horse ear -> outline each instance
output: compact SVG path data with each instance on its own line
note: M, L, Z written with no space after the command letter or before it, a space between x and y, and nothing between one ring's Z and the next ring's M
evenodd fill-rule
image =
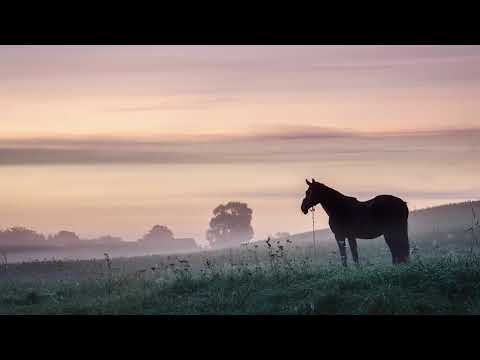
M315 183L316 182L314 178L312 178L312 183Z
M306 179L306 182L309 187L311 184L312 183L307 180L309 179Z

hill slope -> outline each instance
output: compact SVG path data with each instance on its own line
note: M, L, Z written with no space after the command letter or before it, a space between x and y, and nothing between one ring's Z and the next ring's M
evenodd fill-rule
M439 232L443 232L461 229L465 229L472 221L473 215L480 216L480 201L469 201L459 203L449 204L411 211L409 218L409 229L411 233Z
M472 208L475 214L480 218L480 201L468 201L464 202L449 204L433 207L411 211L409 215L409 233L417 235L421 235L436 232L440 232L445 233L451 231L462 230L472 223ZM315 238L320 242L334 239L333 235L329 228L324 229L315 230ZM290 239L298 243L307 242L312 242L312 232L299 233L291 235Z

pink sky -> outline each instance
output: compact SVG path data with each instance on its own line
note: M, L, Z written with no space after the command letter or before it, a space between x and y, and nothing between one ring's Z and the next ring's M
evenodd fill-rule
M177 236L192 236L202 243L212 209L221 202L232 200L247 201L254 210L254 230L258 238L280 231L300 232L310 230L310 219L300 213L299 204L304 192L304 177L313 177L361 199L379 192L401 194L413 208L478 197L479 143L480 46L12 46L0 46L0 164L2 168L1 227L25 224L45 233L67 228L86 235L110 233L134 240L156 223L169 225Z

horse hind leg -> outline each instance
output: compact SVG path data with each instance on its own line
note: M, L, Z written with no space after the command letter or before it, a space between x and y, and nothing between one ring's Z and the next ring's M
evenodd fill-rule
M408 231L405 226L394 231L384 234L385 239L389 247L392 254L392 260L393 264L405 263L409 261L409 254L410 250L409 248Z
M347 265L347 255L346 250L345 237L340 235L335 234L335 236L339 249L341 257L342 264L345 268Z
M352 256L354 262L357 266L359 264L358 255L358 251L356 238L349 237L348 240Z
M408 224L404 224L399 230L397 233L398 239L399 256L399 260L401 263L405 263L409 261L410 249L409 245L408 232Z
M394 239L392 235L390 234L384 234L384 236L387 246L388 246L392 256L392 262L393 264L397 264L398 262L398 258L399 256L397 248L393 240Z

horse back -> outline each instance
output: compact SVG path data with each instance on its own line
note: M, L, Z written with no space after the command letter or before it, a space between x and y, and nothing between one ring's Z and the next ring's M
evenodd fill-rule
M389 217L391 216L397 218L408 218L409 211L406 202L399 198L392 195L379 195L362 203L362 205L374 216L381 217Z

